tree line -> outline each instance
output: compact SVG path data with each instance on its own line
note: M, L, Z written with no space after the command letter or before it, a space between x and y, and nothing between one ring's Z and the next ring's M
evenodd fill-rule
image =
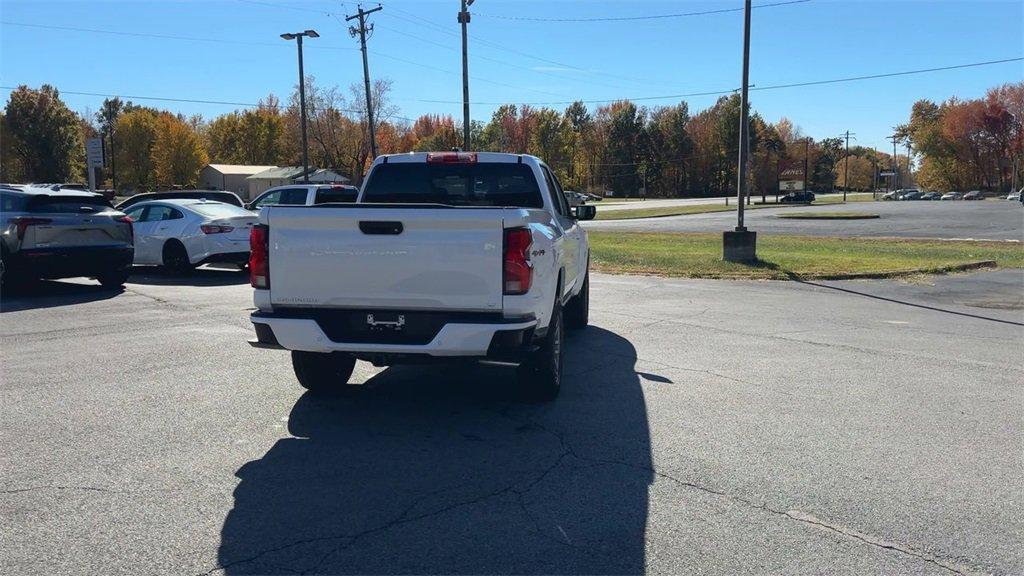
M197 184L200 169L208 163L293 166L301 163L299 110L297 89L285 104L271 94L253 108L226 113L206 121L109 97L95 114L79 115L67 108L54 87L46 85L37 90L23 86L13 91L0 117L0 182L84 180L84 138L103 137L109 160L98 181L121 190L148 190ZM740 114L739 95L721 96L712 106L694 113L685 101L673 105L648 107L626 100L591 108L579 101L563 109L509 104L497 108L486 122L474 121L470 127L474 150L535 154L548 162L568 189L657 197L714 196L735 193ZM814 140L786 117L772 124L752 109L750 116L751 194L776 194L779 173L788 166L807 167L807 185L814 191L867 190L887 186L877 173L895 168L903 185L915 179L926 188L1007 190L1018 182L1024 141L1024 86L1023 82L994 88L979 100L918 101L913 107L909 122L896 128L896 144L902 149L909 145L918 167L911 175L909 157L852 145L848 152L838 135ZM309 76L306 86L310 164L348 175L358 184L371 160L363 86L325 87ZM402 118L390 99L392 87L388 80L377 80L372 90L379 153L453 149L462 145L461 126L451 115L426 114L414 119Z

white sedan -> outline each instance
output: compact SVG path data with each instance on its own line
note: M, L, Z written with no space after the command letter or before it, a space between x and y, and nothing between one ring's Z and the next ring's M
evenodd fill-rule
M259 221L256 215L242 208L220 202L190 199L170 199L141 202L129 208L125 213L133 220L135 265L160 265L177 272L186 272L201 264L221 262L234 263L244 268L249 258L249 238L251 227Z

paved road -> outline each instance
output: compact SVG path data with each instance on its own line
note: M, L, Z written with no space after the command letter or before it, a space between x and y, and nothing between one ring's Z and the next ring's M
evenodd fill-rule
M790 208L768 208L746 211L746 224L750 229L767 234L787 234L827 236L899 237L916 238L961 238L1024 241L1024 207L1015 202L991 200L976 202L856 202L843 205L831 205ZM616 221L592 221L585 224L588 229L672 232L718 232L735 227L737 215L733 212L703 214ZM851 220L798 220L777 218L778 214L794 210L820 212L847 211L878 213L879 219Z
M355 378L367 387L357 399L329 401L301 394L284 353L248 348L249 290L237 273L203 271L188 280L141 275L120 295L72 282L46 283L39 298L4 297L0 319L0 438L0 572L7 574L405 573L922 574L1024 573L1024 503L1021 499L1024 305L1020 270L938 278L933 285L886 282L821 283L694 281L594 275L592 328L571 337L564 393L551 405L519 403L505 369L408 367L380 370L360 363Z
M662 199L653 199L625 202L608 199L595 203L599 210L607 212L623 210L630 210L660 208L693 205L725 205L725 197L710 197L704 198ZM842 197L842 193L837 194L819 194L818 198ZM775 200L775 195L768 195L765 201L772 204ZM734 205L736 196L729 196L729 204ZM752 198L756 202L760 202L762 196L758 195ZM860 196L867 195L862 193L855 193Z

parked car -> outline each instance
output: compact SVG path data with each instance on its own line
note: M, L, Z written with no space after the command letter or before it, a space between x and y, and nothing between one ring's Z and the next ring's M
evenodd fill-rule
M328 203L351 203L356 201L359 191L357 187L349 185L329 184L293 184L270 188L245 205L248 209L256 211L267 205L312 205Z
M29 281L42 278L53 279L82 276L95 278L105 287L121 286L129 277L133 251L132 224L125 214L114 209L108 200L101 195L74 190L54 190L49 187L26 187L22 189L0 189L0 282Z
M983 200L984 197L981 191L973 190L968 192L963 195L962 200Z
M230 204L239 207L244 206L242 201L234 192L215 190L175 190L173 191L160 191L136 194L117 205L118 209L124 211L131 207L140 203L154 200L189 199L203 199Z
M941 196L940 200L945 201L960 200L963 196L963 192L949 192Z
M253 229L250 277L257 311L251 315L257 338L253 346L291 349L293 366L300 385L314 392L344 392L359 388L345 386L358 358L379 366L427 360L479 359L518 364L519 384L536 399L553 399L559 392L562 376L565 326L582 329L589 321L589 252L587 234L577 221L595 217L595 206L570 207L554 174L538 157L499 153L435 152L380 156L374 160L356 205L324 206L269 206L260 211L260 224Z
M812 203L815 199L815 193L808 191L792 191L780 197L779 202L782 203Z
M924 193L919 190L913 189L915 190L909 190L904 192L898 199L905 201L917 200L921 200Z
M602 201L604 198L601 196L595 194L589 193L585 193L589 200L594 201Z
M1011 192L1006 198L1007 200L1016 201L1022 201L1022 194L1024 194L1024 188L1015 192Z
M244 268L249 258L249 237L251 228L258 220L251 211L230 204L199 199L168 199L143 202L129 208L127 214L133 222L135 237L134 265L159 265L178 273L185 273L200 265L210 263L234 263Z
M922 194L918 199L921 200L927 200L932 201L941 199L942 194L938 192L933 191L931 192L927 192Z

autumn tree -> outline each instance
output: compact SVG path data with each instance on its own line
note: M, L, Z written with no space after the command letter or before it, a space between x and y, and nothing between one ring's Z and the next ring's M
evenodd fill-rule
M156 137L153 142L151 155L155 178L158 185L164 187L179 185L192 188L197 184L200 169L208 163L208 157L201 140L194 127L183 118L164 112L156 117Z
M152 151L158 132L157 113L147 108L136 108L121 114L116 123L118 146L115 152L115 159L120 169L120 184L122 188L143 191L152 189L156 184Z

